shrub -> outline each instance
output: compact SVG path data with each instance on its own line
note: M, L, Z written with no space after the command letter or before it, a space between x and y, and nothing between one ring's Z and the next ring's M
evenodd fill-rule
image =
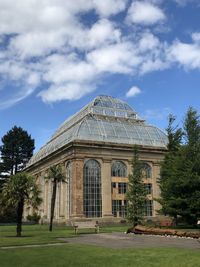
M40 215L35 212L31 215L28 215L27 218L27 220L32 222L39 223L39 221L41 217Z

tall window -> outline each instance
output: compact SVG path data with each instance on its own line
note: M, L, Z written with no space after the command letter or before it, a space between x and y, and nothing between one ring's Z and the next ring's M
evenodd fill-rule
M144 216L153 216L153 201L151 200L147 200L145 201L144 210Z
M126 177L127 175L127 168L125 164L123 162L119 161L115 161L112 165L111 176L118 177Z
M101 186L101 168L99 163L95 160L91 159L86 162L84 166L84 212L86 217L101 217L102 215L102 207Z
M127 201L125 200L112 200L112 213L114 217L126 217L126 213Z
M118 183L118 193L121 194L126 194L128 186L128 184L126 183Z
M142 163L142 170L143 178L152 178L152 170L151 166L147 163Z
M149 184L144 184L144 186L146 190L147 194L152 194L152 184L148 183Z

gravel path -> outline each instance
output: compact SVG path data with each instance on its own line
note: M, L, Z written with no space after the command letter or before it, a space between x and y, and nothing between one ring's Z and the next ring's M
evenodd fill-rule
M100 246L112 248L142 248L163 247L172 247L181 248L196 249L200 249L200 240L195 239L179 238L175 237L155 236L139 235L120 233L102 233L98 234L81 234L76 237L63 239L68 243L79 244L84 244Z
M192 249L200 249L200 240L195 239L181 238L173 237L142 235L138 235L121 233L117 232L118 233L111 233L89 234L80 234L75 237L71 238L60 238L58 239L64 243L40 244L17 246L1 247L0 249L27 248L41 247L62 246L67 244L65 243L72 244L94 245L111 248L143 248L164 247L168 247Z

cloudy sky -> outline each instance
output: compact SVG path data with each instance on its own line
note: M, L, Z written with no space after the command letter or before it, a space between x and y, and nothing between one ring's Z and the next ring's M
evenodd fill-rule
M199 0L89 0L0 0L0 138L14 125L23 127L35 138L37 149L44 144L62 122L98 95L110 95L121 99L127 102L144 118L150 123L154 124L163 129L167 126L167 114L172 113L177 116L177 122L181 123L188 106L193 106L200 111L200 4Z

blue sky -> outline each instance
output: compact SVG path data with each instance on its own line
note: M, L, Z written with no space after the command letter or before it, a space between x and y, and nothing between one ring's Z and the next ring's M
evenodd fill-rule
M167 117L170 112L177 116L177 123L182 123L184 115L188 107L192 106L200 112L200 4L198 0L142 0L138 1L120 0L64 0L19 0L14 2L10 0L0 0L0 127L0 138L15 125L22 127L30 133L35 140L37 149L44 144L63 121L98 95L110 95L121 99L127 102L144 118L150 123L164 129L167 125Z

